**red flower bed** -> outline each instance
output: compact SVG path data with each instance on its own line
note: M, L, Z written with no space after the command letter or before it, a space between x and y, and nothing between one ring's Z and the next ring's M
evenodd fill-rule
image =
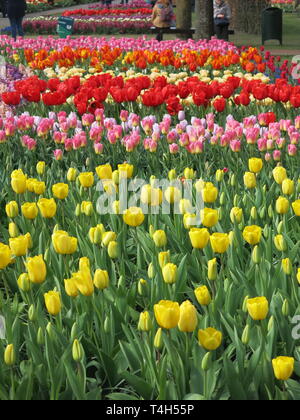
M143 8L139 8L137 9L104 9L98 10L78 9L74 10L66 11L61 15L66 16L96 16L117 15L123 15L127 16L136 15L147 15L147 16L151 15L152 11L151 9Z

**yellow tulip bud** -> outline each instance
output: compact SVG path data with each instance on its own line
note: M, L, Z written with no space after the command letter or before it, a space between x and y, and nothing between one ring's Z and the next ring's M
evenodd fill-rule
M180 201L181 197L181 191L177 188L173 186L169 186L165 191L164 195L167 202L171 204L173 204L176 202Z
M246 313L248 312L247 303L249 299L249 296L248 295L244 298L242 306L242 310L245 314Z
M15 223L11 222L10 224L9 222L9 229L8 227L9 234L11 238L17 237L19 235L19 231L17 225Z
M243 217L243 212L242 208L237 207L233 207L231 210L230 215L231 222L233 223L235 222L239 224L242 221Z
M36 170L39 175L43 175L45 171L45 167L46 165L44 161L39 161L36 166Z
M276 201L276 211L277 213L282 215L287 213L289 209L289 200L284 197L279 197Z
M217 182L221 182L224 178L224 171L220 169L219 168L216 172L215 177Z
M83 348L80 342L76 339L75 339L72 346L72 355L73 359L75 362L79 362L82 361L83 357L84 357L84 353Z
M258 216L257 214L257 210L256 207L253 206L251 209L250 213L250 217L254 220L256 220Z
M274 179L277 184L282 184L283 180L287 178L287 174L286 169L280 166L277 166L273 171L273 175Z
M289 310L289 303L287 299L285 299L282 306L282 312L283 316L287 317L288 316L290 311Z
M295 189L294 182L293 180L287 178L285 179L284 179L281 185L282 186L282 190L283 194L287 195L291 195L293 194Z
M6 348L4 354L4 361L7 366L10 366L14 365L15 361L15 356L14 345L12 344L8 344Z
M291 275L293 270L293 266L291 261L290 258L287 258L282 260L282 268L283 272L287 275Z
M249 189L252 189L256 187L256 177L254 173L250 172L246 172L243 178L245 187Z
M154 340L154 347L158 350L160 350L161 349L163 344L162 335L162 328L158 328L158 329L155 335Z
M104 232L102 236L102 245L106 247L108 246L111 241L115 241L117 234L115 232L111 231L106 231L108 232Z
M28 292L30 290L31 286L31 285L28 274L26 273L22 273L18 278L17 282L19 289L20 289L24 292Z
M252 260L254 263L255 264L260 264L261 260L261 254L260 247L257 245L255 245L252 252Z
M191 200L185 199L181 199L179 203L179 210L181 214L185 214L190 213L192 209L192 205L190 201Z
M111 178L113 182L117 185L119 184L119 176L120 178L119 172L118 170L114 170L112 173L112 177Z
M293 202L292 205L293 210L296 216L300 216L300 200L297 200Z
M141 296L145 296L147 295L148 285L146 280L144 279L140 279L138 283L138 294Z
M151 262L148 267L147 273L149 278L151 279L154 278L155 274L154 267L153 263Z
M184 171L184 177L187 179L193 179L195 176L195 171L191 168L185 168Z
M284 239L283 235L276 235L274 238L274 243L277 250L283 252L287 250L287 246L285 238Z
M39 346L40 344L40 346L44 345L45 340L44 333L44 332L41 327L38 328L37 337L37 342Z
M177 276L177 267L176 265L171 263L168 263L163 266L162 271L164 282L168 284L172 284L176 282Z
M147 332L151 330L152 328L152 322L148 311L146 311L141 313L139 318L138 327L137 327L139 331Z
M166 264L170 262L170 251L166 251L164 252L160 252L158 255L159 264L161 268L162 269Z
M249 343L250 335L249 336L250 330L250 326L247 324L244 329L242 335L241 340L244 345L247 345Z
M212 353L211 352L207 352L204 356L201 363L201 367L203 371L205 371L209 370L211 362Z
M77 174L77 169L73 168L69 168L67 174L67 180L70 182L74 182L76 180Z
M115 259L117 258L119 254L119 250L118 243L115 241L110 241L107 248L108 254L111 259Z
M216 258L213 259L208 261L208 279L211 281L213 281L217 279L218 272L217 267L217 262Z
M11 218L15 218L19 213L18 205L16 201L10 201L10 202L6 204L5 209L7 216Z
M39 256L32 257L27 259L26 266L28 272L29 280L33 283L39 284L45 281L46 276L47 272L46 265L43 259L43 255L39 255Z
M174 169L173 169L169 171L168 174L168 178L170 181L175 180L177 176L176 174L176 170Z
M300 285L300 268L298 268L297 273L297 280Z

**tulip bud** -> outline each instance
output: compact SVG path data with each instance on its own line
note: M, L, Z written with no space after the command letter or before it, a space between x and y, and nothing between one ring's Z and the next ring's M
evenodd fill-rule
M154 339L154 347L158 350L160 350L161 349L163 345L162 332L162 328L159 328L156 333Z
M29 307L28 314L28 319L32 322L36 321L37 317L37 314L35 306L33 304Z
M107 249L109 257L112 259L116 259L118 256L119 251L118 248L118 243L115 241L111 241L108 245Z
M50 250L48 247L45 251L44 257L44 261L47 263L49 263L50 259Z
M280 221L277 226L277 230L278 234L282 234L282 233L284 230L284 225L283 221Z
M31 285L28 274L26 273L22 273L19 277L17 281L17 282L19 289L26 293L27 292L30 290L31 286Z
M223 206L226 202L226 196L224 192L223 191L220 195L220 204Z
M258 264L261 262L261 253L260 248L257 244L253 249L252 254L252 259L253 263Z
M288 316L290 311L289 308L289 303L287 299L285 299L282 306L282 312L283 316L287 317Z
M259 216L262 220L264 220L266 215L266 208L264 207L260 209Z
M219 169L216 172L215 177L217 182L221 182L224 178L224 171Z
M274 238L274 243L277 250L283 252L287 250L287 244L285 238L281 235L276 235Z
M201 363L201 367L203 371L205 371L209 370L209 369L211 365L211 352L206 352L206 353L203 358Z
M153 237L153 235L155 231L154 225L153 227L152 223L149 227L149 234L152 239Z
M264 237L267 239L268 238L270 233L270 229L268 225L265 225L263 231Z
M117 288L120 288L125 287L126 283L126 281L124 277L124 276L121 275L119 278L117 286L119 287Z
M287 275L291 275L293 270L293 268L291 260L288 258L282 260L282 268L283 272Z
M148 267L148 271L147 272L148 276L150 279L154 278L155 274L154 266L152 262L151 262Z
M148 295L147 294L148 288L147 281L144 279L140 279L138 283L138 291L139 295L144 296Z
M153 240L155 244L155 246L159 248L164 247L167 243L167 238L166 233L162 230L158 230L153 233Z
M232 174L230 178L230 184L232 187L236 186L237 179L236 181L236 175L234 174Z
M49 322L46 327L46 331L51 341L53 341L55 337L55 334L52 323L50 322Z
M233 202L234 203L234 207L238 207L239 201L239 196L236 194L235 194Z
M44 346L45 341L44 332L40 326L37 333L37 341L38 345L42 346L43 344Z
M217 262L216 258L213 259L208 261L208 279L211 281L213 281L217 279L218 272L217 267Z
M248 325L246 325L243 331L242 335L241 340L244 345L247 345L249 342L250 336L249 332L250 334L250 326Z
M269 332L273 329L274 323L274 316L272 315L269 320L268 322L267 331Z
M12 366L15 362L15 355L14 348L13 344L8 344L6 348L4 354L4 361L7 366Z
M141 313L139 318L138 327L137 327L139 331L148 332L152 327L152 322L148 311L144 311L146 312Z
M76 339L75 339L72 346L72 356L74 361L78 362L82 361L83 357L84 357L84 353L83 348L80 342Z
M97 269L94 274L94 284L98 290L103 290L109 286L109 276L107 271L105 270Z
M249 312L248 311L247 304L247 302L249 298L248 294L244 299L242 307L242 311L245 313Z
M74 322L71 329L70 337L72 342L74 341L78 334L78 327L77 322Z
M258 219L257 218L257 211L256 207L252 207L250 213L251 218L254 220Z
M176 178L176 171L177 170L173 169L169 171L168 175L168 179L171 181L171 180L175 180Z
M110 319L107 315L104 321L104 327L103 325L104 331L105 333L109 333L110 331Z
M81 212L81 208L80 204L77 204L76 207L75 212L75 216L78 217L80 216Z
M272 206L270 205L268 208L268 214L269 218L273 218L274 213L273 210Z
M9 227L8 229L10 237L13 238L17 237L19 235L19 231L17 225L15 223L11 222L10 224L9 222Z

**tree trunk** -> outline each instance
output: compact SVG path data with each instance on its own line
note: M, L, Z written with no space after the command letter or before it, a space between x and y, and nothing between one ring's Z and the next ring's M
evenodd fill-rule
M182 29L190 29L192 25L192 4L191 0L176 0L176 27ZM187 36L183 36L184 39L188 38Z
M195 39L209 39L213 36L214 32L213 27L213 0L195 0L195 8L196 20L195 29L196 27Z
M239 31L254 34L259 34L261 31L261 16L262 10L270 5L270 0L227 0L231 7L232 11L232 15L231 28Z

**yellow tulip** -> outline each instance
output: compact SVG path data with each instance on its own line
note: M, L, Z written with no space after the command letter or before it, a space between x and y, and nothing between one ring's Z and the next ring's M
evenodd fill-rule
M218 210L213 209L209 208L205 208L200 211L201 222L205 227L209 228L214 226L218 223L219 217Z
M187 213L183 215L183 223L186 230L193 228L191 227L197 225L198 219L196 215L197 214L193 214Z
M102 236L105 232L105 230L102 224L100 224L95 227L90 228L89 231L89 237L90 241L94 244L100 244L102 239Z
M181 190L174 186L170 186L165 190L164 194L165 198L168 203L173 204L181 199Z
M202 198L205 204L206 203L212 203L216 201L218 194L218 188L215 187L212 183L208 182L207 182L202 190Z
M254 173L258 173L262 170L263 166L263 162L262 159L258 158L250 158L248 162L249 171Z
M207 286L200 286L194 290L194 293L199 304L205 306L209 305L211 302L211 296Z
M44 297L45 303L47 310L51 315L55 316L59 314L61 310L61 301L59 292L55 291L50 291L46 293L45 292Z
M242 208L237 207L233 207L231 210L230 215L231 222L233 223L235 222L239 224L242 221L243 217L243 212Z
M186 214L191 212L192 210L192 205L190 201L191 200L185 199L181 199L179 203L179 210L181 214Z
M31 220L37 217L38 213L38 208L35 202L25 202L21 207L21 209L23 216L27 219Z
M254 225L245 227L243 233L243 239L251 245L256 245L260 242L262 234L262 230L261 227Z
M80 183L82 187L87 188L91 188L94 183L94 176L92 172L83 172L82 174L81 172L78 178Z
M276 211L277 213L282 215L287 213L289 209L289 200L284 197L279 197L276 201Z
M88 257L81 257L79 260L79 270L82 270L86 268L90 269L90 261Z
M180 315L178 325L179 330L182 332L192 332L196 329L198 321L197 316L197 311L194 305L188 300L185 300L180 306Z
M203 330L199 330L198 333L198 340L200 345L205 349L211 351L215 350L221 345L222 339L222 333L219 331L213 328L210 327Z
M70 182L74 182L76 180L77 174L77 169L73 168L69 168L67 174L67 180Z
M152 238L154 242L156 247L160 248L165 246L167 243L167 238L166 234L164 230L158 230L153 233Z
M300 216L300 200L297 200L293 202L292 205L293 210L296 216Z
M68 184L62 183L57 183L52 186L52 192L55 198L60 199L65 199L68 195L69 191L69 187Z
M77 249L78 240L74 237L70 237L67 232L58 230L52 234L52 243L54 248L57 253L66 255L73 254Z
M195 176L195 171L191 168L185 168L184 171L184 178L189 179L193 179Z
M6 204L5 209L6 213L9 218L15 218L19 213L18 205L16 201L10 201L10 202Z
M287 178L285 179L284 179L281 185L282 186L282 190L283 194L287 195L291 195L293 194L295 189L294 182L293 180Z
M21 170L17 171L13 171L15 172L14 175L12 173L11 182L11 186L14 192L18 194L21 194L25 192L26 190L26 180L27 178Z
M219 253L222 254L226 252L230 244L229 235L225 233L213 233L210 237L210 241L212 248L215 253Z
M300 284L300 268L298 268L297 273L297 277L296 275L298 283Z
M37 181L38 183L38 179L34 178L30 178L26 179L26 189L30 192L34 193L34 185Z
M170 171L169 169L168 175L168 179L171 181L176 179L177 175L176 176L176 171L175 169L171 169Z
M85 214L87 216L91 216L93 213L93 206L92 202L88 201L84 201L81 203L81 207L80 209L82 214Z
M27 259L26 266L28 273L29 278L32 283L40 284L41 283L45 280L47 272L46 265L43 259L43 255L39 255L39 256L32 257Z
M162 191L158 188L154 188L149 184L145 185L141 188L141 195L140 199L143 204L149 204L152 206L157 206L161 204L162 200Z
M57 207L55 200L52 198L50 199L42 198L40 199L39 199L37 204L43 218L52 218L54 217L56 213Z
M256 175L254 173L250 172L245 172L244 176L243 178L245 187L249 189L252 189L256 187Z
M149 332L152 328L152 323L149 312L147 311L140 313L140 315L138 325L137 327L139 331Z
M9 241L9 246L13 255L16 256L25 256L28 250L28 239L25 235L21 235L15 238L10 238Z
M273 369L276 379L280 380L284 380L284 381L289 379L293 373L294 369L294 358L292 357L280 356L279 357L272 359L272 363Z
M129 163L126 163L122 164L118 164L119 177L122 178L130 178L132 177L134 168L133 165L127 164Z
M155 335L153 345L154 343L154 347L158 350L160 350L161 349L163 344L162 335L162 328L158 328L158 329Z
M161 300L159 303L154 305L154 312L156 320L159 326L163 328L168 329L175 328L178 324L180 316L180 307L178 303L179 302L175 302L167 300Z
M254 297L256 298L248 299L247 302L247 309L250 316L253 320L262 320L266 318L269 310L269 306L268 301L265 297Z
M177 267L176 265L171 263L168 263L163 266L162 271L163 278L165 283L170 284L172 284L176 282L177 276Z
M132 227L136 227L141 225L144 221L145 217L143 213L141 208L137 207L131 207L123 212L123 221L128 225Z
M280 166L277 166L273 171L273 176L276 183L281 185L283 181L287 178L287 174L286 169Z
M219 168L216 172L215 177L217 182L221 182L224 178L224 171L220 169Z
M75 280L73 277L69 279L64 279L65 290L67 295L71 297L77 297L79 293L76 284Z
M287 258L282 260L281 264L283 272L287 275L291 275L293 270L293 266L291 261L290 258Z
M84 268L84 269L79 271L73 275L74 280L77 288L82 295L87 296L91 296L94 292L94 286L90 271L88 268Z
M40 175L43 175L45 171L45 167L46 165L44 161L39 161L36 166L37 173Z
M206 228L201 229L199 228L192 228L189 233L189 235L193 248L200 249L202 249L206 247L208 243L210 238L210 234Z
M14 222L10 222L12 223L9 223L8 232L9 232L9 236L12 238L17 237L19 235L19 231L17 226Z
M33 188L33 192L38 195L40 195L44 194L45 190L46 190L46 186L44 182L40 181L36 181L32 183Z
M109 286L109 276L107 271L105 270L97 269L94 274L94 281L93 279L94 284L97 289L103 290Z
M95 168L96 172L98 176L101 180L111 180L112 178L112 168L110 164L104 164L106 165L101 165Z

